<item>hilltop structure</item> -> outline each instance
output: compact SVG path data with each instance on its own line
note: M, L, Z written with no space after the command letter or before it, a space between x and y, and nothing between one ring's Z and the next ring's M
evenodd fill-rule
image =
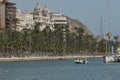
M15 29L16 27L16 23L15 25L14 20L16 17L16 9L15 5L17 4L10 2L9 2L6 0L1 0L0 3L0 29L4 29L8 28Z

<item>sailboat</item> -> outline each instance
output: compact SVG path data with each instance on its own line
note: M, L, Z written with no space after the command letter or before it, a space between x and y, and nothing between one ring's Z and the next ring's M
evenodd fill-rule
M115 62L120 62L120 48L118 48L116 52L118 53L115 53L113 52L114 48L112 45L111 49L112 49L110 53L108 50L108 42L109 40L110 42L111 32L109 30L109 13L108 14L108 33L106 35L108 39L108 41L106 39L106 55L103 56L103 59L104 63ZM110 4L110 0L108 0L108 12L109 12Z
M118 48L117 51L118 52L110 55L107 55L103 56L104 62L105 63L116 62L120 62L120 48Z
M104 62L104 63L115 62L120 62L120 52L116 53L115 53L111 55L107 55L103 56ZM119 49L119 48L118 47L118 49Z

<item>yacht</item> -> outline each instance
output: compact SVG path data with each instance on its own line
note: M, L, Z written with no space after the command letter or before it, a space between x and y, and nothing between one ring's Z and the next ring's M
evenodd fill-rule
M120 48L118 48L117 51L117 53L109 55L104 56L103 55L104 63L115 62L120 62Z
M116 52L118 53L114 53L113 51L114 51L112 46L112 52L111 53L113 54L110 54L103 56L103 59L104 63L113 62L120 62L120 48L118 48ZM110 9L110 0L108 0L108 11L107 9L108 13L108 33L106 35L109 41L110 41L111 33L109 30L109 24L110 20L109 22L110 17L109 19L110 15L110 12L109 14L110 11L109 12ZM108 50L108 44L106 40L106 53L108 53L107 48Z

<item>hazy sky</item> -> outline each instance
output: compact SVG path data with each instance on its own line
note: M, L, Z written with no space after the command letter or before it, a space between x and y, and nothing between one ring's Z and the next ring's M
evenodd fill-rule
M120 23L119 25L120 21L120 0L109 0L110 2L110 7L108 11L108 0L9 0L16 3L16 7L22 10L27 11L33 11L34 9L34 7L38 1L39 3L39 5L43 8L45 4L52 12L54 12L61 13L66 15L72 18L77 19L83 23L83 24L87 26L87 28L91 30L91 33L92 31L94 35L100 35L101 32L100 27L101 21L100 23L101 19L102 16L102 33L105 34L107 33L107 25L109 20L109 29L111 31L112 35L115 35L120 34ZM108 21L108 14L110 15L109 19Z

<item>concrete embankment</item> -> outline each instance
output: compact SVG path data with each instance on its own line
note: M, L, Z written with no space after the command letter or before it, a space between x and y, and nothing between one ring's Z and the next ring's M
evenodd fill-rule
M46 60L62 60L69 59L82 58L102 58L104 56L102 55L97 55L93 56L92 54L92 56L90 55L88 56L61 56L51 57L47 56L43 57L18 57L4 58L0 58L0 62L6 62L19 61L33 61Z

